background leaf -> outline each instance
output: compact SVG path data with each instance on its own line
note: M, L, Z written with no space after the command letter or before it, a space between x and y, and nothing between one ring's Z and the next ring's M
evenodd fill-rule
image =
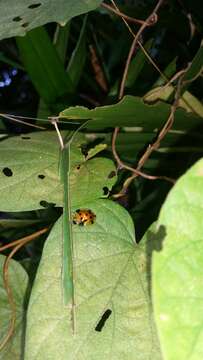
M49 132L39 132L13 137L0 142L0 179L1 201L1 211L21 211L37 209L52 204L59 206L63 206L63 187L61 182L59 172L60 160L60 152L57 135L54 130ZM116 180L116 176L109 176L115 169L113 162L109 159L105 158L93 158L87 161L81 151L81 144L76 140L71 147L71 172L70 181L72 201L73 206L82 202L96 199L102 197L104 194L103 188L106 187L110 190Z
M202 264L203 252L202 247L203 233L202 218L203 214L202 199L203 173L203 160L200 160L180 178L169 194L161 210L154 238L159 237L159 252L154 252L153 263L153 294L156 319L163 351L166 359L189 359L193 360L202 359L203 355L203 347L202 339L203 335L202 318Z
M16 316L17 314L16 322L15 333L14 335L1 352L0 356L1 360L17 360L22 358L23 354L24 338L24 333L23 335L25 324L25 297L27 289L28 283L28 277L26 272L23 268L17 261L11 260L9 268L9 284L12 290L12 292L16 306ZM1 294L0 301L0 343L6 335L8 331L9 323L11 315L11 311L6 292L3 285L2 273L5 256L0 255L0 290Z
M23 35L28 31L32 29L40 26L47 23L52 22L57 22L63 25L67 22L73 17L92 10L99 6L102 0L76 0L78 1L70 0L66 1L64 0L60 0L56 2L49 0L41 0L37 2L28 2L24 0L18 0L18 3L14 0L9 0L9 2L0 2L0 39L7 38L12 36Z
M202 41L201 45L193 59L193 60L183 78L183 79L186 83L186 85L187 86L183 87L182 92L186 91L185 90L196 77L200 76L201 73L203 68L203 43Z
M10 138L0 143L0 151L1 155L0 166L1 210L4 211L19 211L37 209L41 207L40 202L45 201L58 204L62 204L62 187L59 180L58 171L58 160L59 150L57 136L55 132L43 133L45 132L39 132Z
M156 127L160 128L165 123L170 112L170 105L162 102L152 105L145 104L141 98L130 96L125 96L121 101L113 105L102 106L91 109L79 106L70 107L61 112L59 116L62 119L66 118L71 120L84 119L91 119L87 125L88 129L92 130L110 127L121 126L142 127L146 131L154 130ZM186 130L193 129L195 126L202 125L202 119L193 114L189 114L183 110L176 110L175 117L175 121L173 129L180 130Z
M73 90L72 82L67 72L65 71L64 66L49 36L43 27L40 27L31 31L24 37L20 37L16 38L17 43L20 53L21 58L28 73L35 87L43 101L52 109L56 107L60 105L55 103L64 103L64 107L67 102L65 100Z
M77 43L75 48L69 61L67 70L68 74L69 75L73 85L74 89L77 87L79 81L82 74L86 59L87 54L86 45L86 33L87 17L88 16L84 17L83 23Z

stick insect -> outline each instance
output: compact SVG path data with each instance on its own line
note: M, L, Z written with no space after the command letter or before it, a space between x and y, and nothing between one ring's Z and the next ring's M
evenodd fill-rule
M40 119L30 118L18 116L7 114L0 114L1 117L41 130L47 130L44 126L32 124L26 121L31 120L37 120L41 122L49 123L53 124L57 134L60 146L59 173L60 179L63 185L64 193L64 203L63 226L63 251L61 287L63 292L62 297L63 295L64 305L71 308L71 319L73 334L75 331L76 326L75 321L75 309L74 282L74 272L73 249L73 242L71 220L71 203L69 187L70 159L70 146L74 136L84 125L84 124L73 122L68 122L72 124L77 125L77 129L69 134L68 138L64 140L61 134L58 126L59 118L57 117L51 117L47 119ZM10 326L9 331L10 335L5 337L6 341L2 341L2 345L5 345L11 336L14 330L15 322L12 318L11 321L12 326ZM13 317L15 320L15 315L13 311Z

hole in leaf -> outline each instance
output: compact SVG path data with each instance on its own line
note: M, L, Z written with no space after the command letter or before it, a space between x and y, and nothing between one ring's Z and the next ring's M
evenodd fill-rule
M45 175L41 174L40 175L39 173L38 178L43 179L45 178Z
M80 149L81 149L81 153L86 157L88 154L88 148L87 144L81 144Z
M17 16L13 18L12 21L17 22L21 21L23 19L19 16Z
M13 173L11 169L7 167L2 170L5 176L9 177L13 175Z
M114 177L115 175L116 177L116 172L115 171L111 171L108 176L109 179Z
M45 208L52 208L56 206L56 204L54 203L50 203L44 200L41 200L39 204L41 204L39 205Z
M22 27L26 28L29 24L28 22L25 23L24 24L23 22Z
M49 204L47 201L43 200L41 200L40 203L41 206L45 208L46 208L50 205Z
M110 309L107 309L103 314L101 318L95 328L95 331L101 332L107 320L110 316L112 312Z
M103 195L108 195L109 191L108 187L103 187Z
M22 136L21 139L26 140L31 139L29 136Z
M28 6L29 9L33 9L38 7L41 6L41 3L35 3L37 4L32 4Z
M79 165L75 168L78 170L79 170L81 166Z

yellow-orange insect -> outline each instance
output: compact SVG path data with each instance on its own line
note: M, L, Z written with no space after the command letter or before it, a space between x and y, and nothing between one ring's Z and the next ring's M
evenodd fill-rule
M80 226L89 225L93 224L95 222L96 216L92 211L93 210L87 209L77 209L73 215L73 224L80 225Z

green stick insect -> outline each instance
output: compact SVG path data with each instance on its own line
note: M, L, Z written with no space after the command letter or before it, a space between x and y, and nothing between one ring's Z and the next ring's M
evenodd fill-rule
M61 159L59 167L60 174L60 178L63 184L64 192L64 200L63 233L63 255L62 274L63 292L64 305L71 303L72 321L72 329L74 334L76 326L75 319L75 304L74 281L74 263L73 244L72 225L71 206L71 202L69 178L70 173L71 151L71 144L77 132L83 128L86 122L82 124L79 123L78 129L71 133L65 141L65 144L62 137L57 124L59 118L55 117L49 118L56 130L58 137L61 149Z
M74 261L73 246L72 225L71 204L71 200L69 188L70 163L71 151L71 144L74 137L79 130L84 126L86 122L84 123L68 122L71 124L78 125L77 129L73 131L69 132L68 137L63 139L58 127L58 123L61 118L55 117L51 117L47 119L36 119L39 121L48 122L53 124L57 134L60 146L59 173L60 180L63 185L64 200L63 223L63 247L62 251L63 255L62 266L62 276L61 281L63 292L63 300L65 306L69 305L71 309L71 319L73 334L76 328L75 319L75 306L74 283ZM45 127L38 125L28 123L27 120L37 120L34 118L30 118L18 116L7 114L0 114L3 118L23 124L36 128L40 130L46 130Z

